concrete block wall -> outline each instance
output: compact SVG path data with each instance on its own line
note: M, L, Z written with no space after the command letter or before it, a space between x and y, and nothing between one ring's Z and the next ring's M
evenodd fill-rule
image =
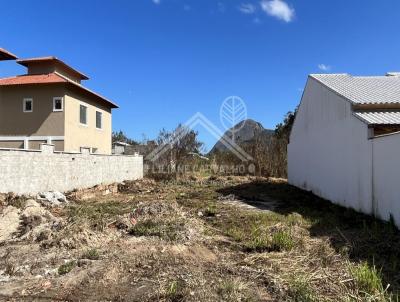
M58 191L63 192L75 189L88 188L97 185L139 179L143 177L143 156L126 156L110 155L90 154L84 150L80 153L76 153L54 152L54 146L47 144L41 144L41 151L10 149L0 149L0 193L4 193L13 192L19 194L34 194L45 191Z

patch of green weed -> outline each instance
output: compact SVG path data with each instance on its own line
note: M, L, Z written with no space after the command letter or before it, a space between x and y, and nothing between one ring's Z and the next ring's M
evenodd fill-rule
M381 273L376 270L375 266L371 266L366 262L364 262L354 267L350 267L350 270L353 277L359 290L360 291L372 295L378 294L383 292L384 290L382 282Z
M140 221L133 227L128 230L128 233L131 235L140 237L141 236L154 236L170 241L175 241L179 239L179 234L183 229L183 224L176 221L155 221L150 219L148 220Z
M58 273L59 275L63 275L68 273L71 272L76 265L76 262L74 261L70 261L66 263L61 265L58 269Z
M82 259L97 260L100 258L100 255L97 249L93 248L88 250L82 255Z
M316 295L314 291L311 287L309 282L303 277L298 277L291 279L289 282L289 291L290 301L297 302L318 302L319 300Z

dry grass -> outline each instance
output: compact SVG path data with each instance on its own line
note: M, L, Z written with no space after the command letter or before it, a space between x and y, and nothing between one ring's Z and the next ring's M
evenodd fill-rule
M92 248L87 250L83 253L83 254L81 258L84 259L95 260L99 260L100 256L100 254L98 250L94 248Z
M252 301L256 301L256 293L251 290L251 286L245 283L238 278L234 279L229 279L225 280L219 284L218 289L218 293L222 300L227 301L248 301L248 302Z
M119 185L120 193L71 203L68 207L51 209L62 222L57 228L51 227L48 239L36 243L24 238L18 245L8 242L0 246L0 255L4 256L0 264L0 277L7 274L10 278L5 285L11 288L20 286L15 293L22 292L37 300L43 298L56 300L171 301L398 301L399 284L400 234L393 226L333 205L310 194L288 186L284 180L258 179L243 177L215 177L206 179L182 179L175 182L146 180ZM278 207L272 211L251 210L217 201L221 195L233 194L244 201L278 201ZM42 275L52 286L37 280L36 275ZM17 300L22 297L16 294L12 298ZM23 283L12 283L22 279Z

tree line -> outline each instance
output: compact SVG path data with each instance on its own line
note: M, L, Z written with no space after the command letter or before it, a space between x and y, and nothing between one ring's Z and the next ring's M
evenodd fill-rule
M123 131L113 132L112 137L112 142L124 142L130 145L127 150L131 150L131 154L136 151L145 156L149 154L155 149L164 145L163 151L155 160L144 162L149 172L155 175L160 167L168 167L170 170L168 174L176 176L188 172L181 167L193 165L228 166L241 165L240 159L230 152L217 152L213 154L203 154L202 149L204 145L198 138L198 132L179 124L176 128L171 131L164 129L160 130L158 136L153 140L144 139L140 142L129 138ZM248 167L252 163L255 175L270 177L287 177L287 146L289 142L290 134L295 118L298 109L288 112L284 117L283 121L276 126L271 137L257 136L249 143L244 144L240 146L245 152L252 156L253 160L246 163ZM234 171L233 173L247 173L250 171ZM220 173L220 171L215 171L215 173Z

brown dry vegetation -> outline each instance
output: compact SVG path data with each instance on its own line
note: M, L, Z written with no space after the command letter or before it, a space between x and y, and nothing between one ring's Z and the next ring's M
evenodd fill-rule
M82 194L70 194L77 199L64 207L42 208L38 213L47 219L26 217L22 220L19 232L14 238L0 243L0 300L21 301L252 301L397 301L396 294L399 288L400 233L391 225L331 204L312 195L289 186L284 180L241 177L215 177L171 182L156 182L147 179L118 185L118 193L95 196L91 190L89 199ZM26 199L6 198L0 212L11 204L22 211L26 205Z

